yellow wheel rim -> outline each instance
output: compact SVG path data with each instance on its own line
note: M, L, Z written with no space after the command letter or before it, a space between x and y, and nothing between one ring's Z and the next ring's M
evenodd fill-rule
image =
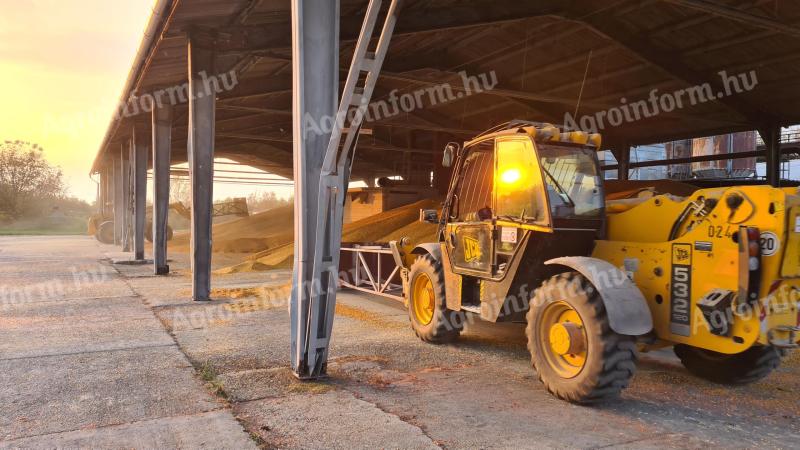
M542 312L538 334L540 347L551 368L562 378L572 378L578 375L586 364L588 342L582 319L575 309L565 302L561 301L549 304Z
M411 304L412 311L417 322L422 325L427 325L432 321L435 307L435 298L433 285L428 275L424 273L420 273L413 282Z

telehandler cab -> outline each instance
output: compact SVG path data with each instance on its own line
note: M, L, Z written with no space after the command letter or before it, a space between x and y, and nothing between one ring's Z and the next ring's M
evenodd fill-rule
M422 340L434 343L450 342L459 335L470 312L487 321L527 321L526 331L532 364L546 388L557 397L584 404L617 396L633 377L637 352L671 346L689 371L705 378L722 383L744 383L758 380L776 368L785 349L798 347L798 301L800 290L800 197L796 188L786 189L758 186L704 189L685 199L664 195L607 202L597 154L601 136L579 132L564 132L549 124L515 121L491 129L463 145L447 144L443 164L455 166L441 215L435 210L422 210L420 220L438 223L438 242L409 245L407 238L390 244L400 266L411 327Z

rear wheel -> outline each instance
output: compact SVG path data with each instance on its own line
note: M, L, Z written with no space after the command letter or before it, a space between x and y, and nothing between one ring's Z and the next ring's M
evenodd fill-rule
M748 384L764 378L779 366L781 356L779 350L771 346L755 346L739 354L727 355L682 344L675 346L674 351L688 371L699 377L716 383L727 384Z
M114 244L114 221L105 221L100 224L97 228L95 235L96 239L100 242L106 244Z
M419 338L426 342L437 343L443 343L452 341L457 338L463 328L465 315L461 312L446 309L444 276L441 264L429 255L425 255L417 258L410 268L409 277L409 287L408 312L412 328Z
M588 280L581 275L573 272L554 276L536 290L528 311L526 333L533 366L547 390L558 398L577 403L591 403L615 397L627 386L635 371L636 352L634 338L620 335L611 330L604 304L598 293Z

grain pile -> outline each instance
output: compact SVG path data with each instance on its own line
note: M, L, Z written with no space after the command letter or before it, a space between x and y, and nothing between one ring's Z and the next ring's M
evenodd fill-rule
M262 212L249 217L214 225L213 230L213 251L223 253L250 254L243 263L217 271L218 274L258 271L280 268L290 268L293 262L294 244L293 228L294 224L293 205ZM436 225L418 222L419 209L431 209L439 207L440 202L436 200L423 200L344 225L342 242L375 243L385 243L405 237L409 237L413 243L435 241ZM171 250L182 252L189 252L189 234L179 234L170 242Z
M223 253L254 253L285 244L293 240L293 205L288 205L259 213L251 216L213 225L213 251ZM186 233L176 234L174 239L170 243L171 250L181 252L188 252L190 247L190 234Z

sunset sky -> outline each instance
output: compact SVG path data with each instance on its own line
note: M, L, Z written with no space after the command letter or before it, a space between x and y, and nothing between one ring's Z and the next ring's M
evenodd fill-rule
M47 159L63 168L71 195L92 201L95 195L95 184L88 176L89 169L100 144L113 109L119 97L155 0L0 0L0 125L0 140L30 140L43 146Z

